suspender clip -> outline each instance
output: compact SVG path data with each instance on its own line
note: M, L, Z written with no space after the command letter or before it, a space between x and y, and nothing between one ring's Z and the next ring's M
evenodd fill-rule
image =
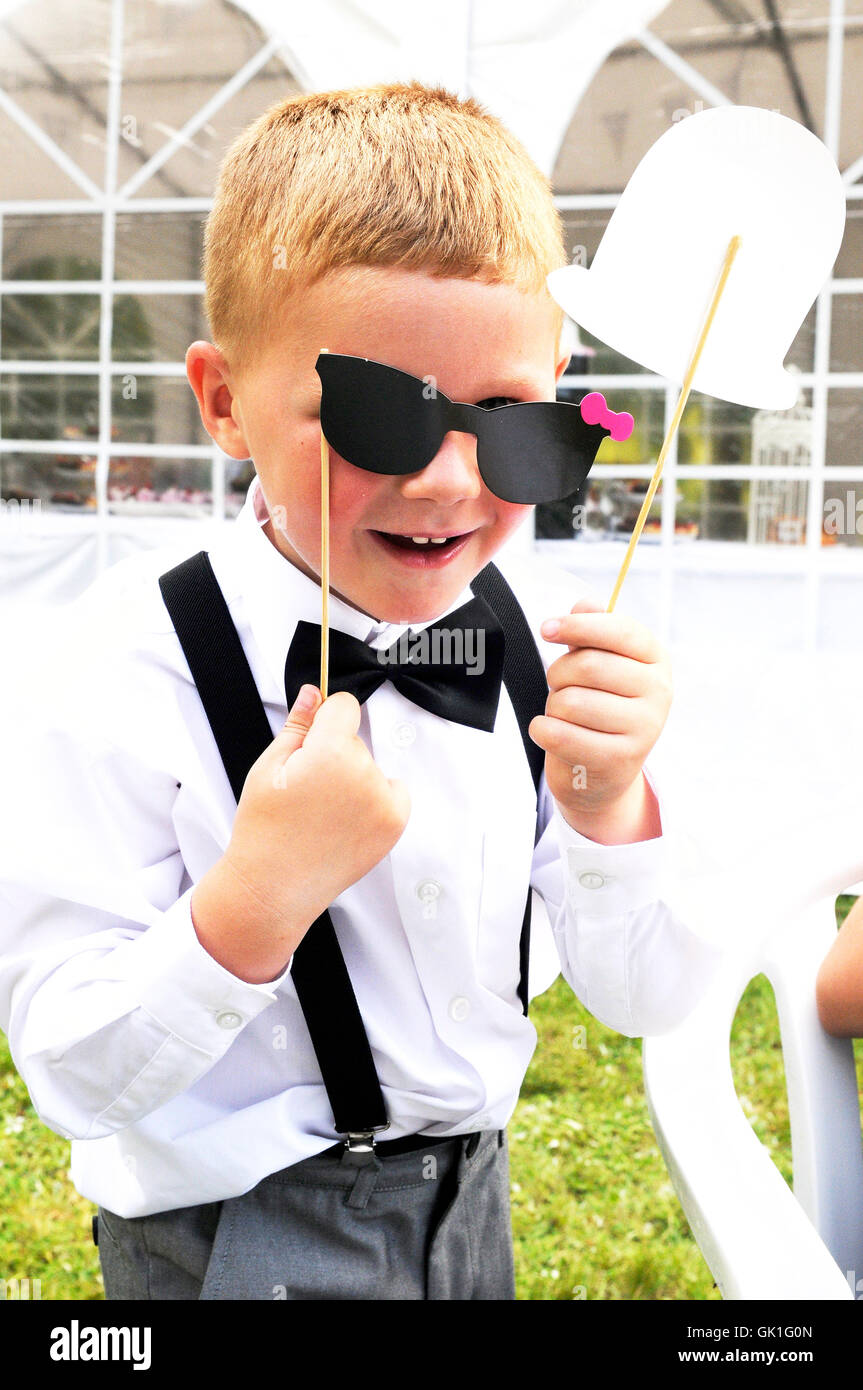
M353 1162L359 1166L372 1162L375 1158L375 1135L377 1129L357 1132L347 1132L345 1139L345 1147ZM384 1130L390 1127L388 1123L376 1128L379 1130Z

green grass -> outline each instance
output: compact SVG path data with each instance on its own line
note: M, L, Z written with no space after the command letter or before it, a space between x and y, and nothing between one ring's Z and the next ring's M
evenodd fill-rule
M653 1136L642 1088L641 1043L605 1028L583 1009L562 980L531 1006L540 1041L510 1128L517 1289L519 1300L699 1300L719 1297L678 1203ZM42 1300L95 1300L103 1297L97 1254L89 1236L93 1206L77 1194L68 1177L69 1145L38 1122L0 1034L0 1279L40 1279ZM732 1066L742 1105L787 1181L791 1176L790 1135L778 1025L770 986L759 976L741 1000L732 1035ZM863 1089L863 1044L857 1044L858 1071ZM846 897L839 904L840 921L854 900Z
M560 980L531 1007L540 1040L510 1128L517 1286L520 1299L683 1300L720 1298L713 1279L688 1228L652 1134L643 1091L640 1041L622 1037L595 1021ZM779 1030L772 989L763 975L749 985L738 1007L731 1038L732 1073L741 1105L786 1181L792 1177L790 1126ZM837 901L837 922L841 924L855 899L846 895ZM854 1044L860 1089L863 1095L863 1040Z
M40 1280L42 1300L90 1300L103 1298L97 1254L90 1236L93 1205L79 1196L68 1177L69 1143L42 1125L34 1113L25 1087L12 1065L4 1037L0 1033L0 1208L4 1214L0 1229L0 1278Z
M513 1220L518 1298L526 1300L561 1300L705 1299L719 1296L691 1235L655 1142L644 1099L640 1040L626 1038L601 1025L585 1011L562 980L531 1006L540 1041L509 1130L513 1187Z

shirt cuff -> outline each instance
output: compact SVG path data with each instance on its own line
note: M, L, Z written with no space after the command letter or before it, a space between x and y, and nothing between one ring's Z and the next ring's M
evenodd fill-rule
M196 1048L216 1056L225 1052L239 1031L276 999L276 991L289 973L291 963L276 980L260 984L246 982L231 974L206 951L199 940L192 921L191 898L195 887L191 888L134 943L136 992L140 1006L171 1033Z
M569 899L576 912L596 917L611 917L638 910L661 898L666 877L666 844L662 837L627 844L605 845L590 840L571 827L555 801L552 816L562 860L566 868L566 886Z

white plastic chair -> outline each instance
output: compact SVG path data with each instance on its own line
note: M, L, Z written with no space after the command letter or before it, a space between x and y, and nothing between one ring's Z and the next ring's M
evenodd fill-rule
M845 809L804 832L761 848L748 867L730 876L723 899L735 942L707 995L681 1025L666 1035L644 1040L644 1077L651 1120L671 1178L700 1248L724 1299L850 1299L863 1275L863 1146L852 1042L827 1036L818 1021L814 988L818 967L836 936L835 898L863 881L863 816L858 808ZM765 973L774 988L782 1041L792 1133L793 1193L754 1133L734 1091L728 1042L737 1004L751 978Z

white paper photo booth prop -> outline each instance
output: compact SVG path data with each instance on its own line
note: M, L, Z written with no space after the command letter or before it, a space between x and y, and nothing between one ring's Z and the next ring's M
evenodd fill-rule
M569 265L548 275L548 288L556 301L582 328L630 359L678 384L683 380L731 238L739 234L741 243L693 380L693 389L733 402L759 408L784 409L794 405L799 387L781 364L803 320L828 276L843 238L845 199L841 176L826 146L799 123L762 108L729 106L707 110L681 120L655 142L634 171L609 222L590 268Z

